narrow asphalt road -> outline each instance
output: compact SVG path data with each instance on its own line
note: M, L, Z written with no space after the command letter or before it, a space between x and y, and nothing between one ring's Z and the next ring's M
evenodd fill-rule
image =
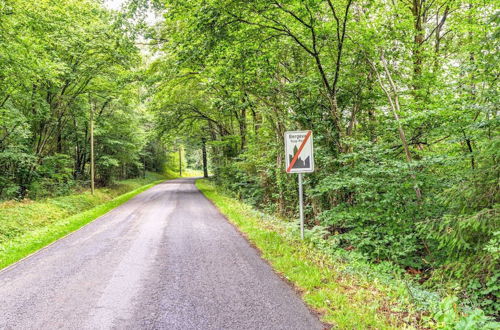
M238 232L194 186L194 179L178 179L160 184L142 193L89 225L32 256L0 272L0 329L312 329L323 329L322 325L306 307L290 286L280 279Z

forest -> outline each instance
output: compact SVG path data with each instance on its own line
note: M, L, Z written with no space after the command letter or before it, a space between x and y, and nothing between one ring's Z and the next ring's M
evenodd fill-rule
M98 185L108 185L115 178L126 178L139 175L144 167L153 170L161 170L163 149L150 135L149 127L154 123L141 103L145 93L142 83L141 73L144 67L139 50L135 43L139 29L132 26L126 16L108 11L97 1L9 1L0 1L0 199L40 198L50 195L67 193L79 185L89 184L89 124L92 113L96 124L96 180Z
M295 130L313 130L315 151L315 172L304 176L306 234L319 233L330 247L361 256L373 264L384 265L392 272L407 275L431 290L457 295L463 305L477 307L499 319L500 221L499 211L500 189L499 85L500 3L490 0L188 0L130 1L123 12L106 9L98 0L0 0L0 200L36 199L66 194L90 183L89 121L94 117L96 149L96 185L107 186L115 180L141 176L144 171L162 171L166 165L175 170L174 152L182 145L187 166L202 170L202 152L208 152L210 173L217 186L261 210L295 222L298 213L297 176L285 172L284 132ZM154 9L163 18L153 24L144 23L144 12Z

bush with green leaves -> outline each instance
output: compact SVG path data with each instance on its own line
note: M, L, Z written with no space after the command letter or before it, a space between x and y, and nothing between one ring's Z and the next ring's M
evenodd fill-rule
M373 260L378 261L389 260L404 267L425 268L426 236L420 229L419 224L429 218L440 214L442 207L433 199L432 192L439 188L439 181L429 179L426 173L435 164L431 158L416 162L410 166L405 161L392 158L393 151L367 143L358 145L358 151L343 156L338 159L339 169L335 174L324 176L313 190L313 196L333 198L338 201L333 207L322 212L318 218L323 226L329 228L330 232L338 237L342 247L357 250L367 255ZM417 187L426 192L422 200L417 197L415 189Z

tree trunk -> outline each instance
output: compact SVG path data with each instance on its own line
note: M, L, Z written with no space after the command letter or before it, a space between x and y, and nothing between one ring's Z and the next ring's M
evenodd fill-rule
M422 48L424 41L423 16L423 11L422 13L423 5L422 0L413 0L412 12L414 19L414 34L413 57L413 69L414 73L413 80L413 89L416 97L418 91L421 87L421 81L422 69L423 61Z
M90 127L90 162L91 166L90 170L91 182L91 194L94 195L95 185L94 181L95 179L95 174L94 169L95 171L94 158L94 122L93 124L94 118L94 109L92 105L91 106Z
M208 178L208 172L207 159L206 142L206 138L202 138L202 153L203 169L204 177L207 178Z
M246 145L247 121L246 123L246 108L244 107L241 111L241 113L239 119L239 126L241 141L240 150L243 151Z
M409 147L404 130L399 117L400 107L399 100L398 91L394 82L391 74L388 69L387 64L382 53L381 59L387 78L388 78L391 91L389 91L383 83L379 73L376 69L375 65L369 61L370 66L371 65L377 76L378 80L380 86L387 96L390 106L393 115L398 126L398 131L401 142L403 147L407 162L410 164L412 163L412 157L410 152ZM422 194L420 189L417 183L415 183L415 190L416 196L419 201L422 199ZM416 178L415 174L411 174L411 176L416 182Z

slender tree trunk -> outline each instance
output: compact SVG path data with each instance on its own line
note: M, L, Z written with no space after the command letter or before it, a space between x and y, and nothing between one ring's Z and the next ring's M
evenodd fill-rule
M207 178L208 178L208 170L206 145L206 138L202 138L202 153L203 169L204 177Z
M178 149L179 161L179 174L181 178L182 176L182 156L181 149L180 145Z
M443 38L442 33L442 31L450 10L449 6L447 5L444 10L443 15L440 20L438 14L436 14L436 23L434 53L434 73L437 73L440 67L439 56L438 58L441 48L441 39Z
M95 177L94 168L94 120L94 109L92 105L91 106L90 127L90 151L91 165L90 169L91 183L91 191L92 195L94 195L95 185L94 181Z
M423 0L412 0L412 12L414 19L414 34L413 57L413 69L414 73L413 80L413 88L416 97L418 90L422 87L420 82L422 73L423 58L422 52L422 48L424 41L423 16Z
M244 107L241 111L241 113L239 119L239 126L241 141L240 149L241 151L245 149L246 143L247 126L246 117L246 108Z
M396 86L388 69L387 64L382 53L381 60L383 66L391 88L390 92L383 83L381 78L374 64L370 60L369 63L375 72L377 76L378 80L380 86L387 96L390 106L393 115L398 126L398 131L401 142L403 147L407 162L410 164L412 163L412 157L410 152L409 147L404 130L399 117L400 108L398 92ZM415 191L417 199L420 200L422 199L422 194L420 189L416 183L415 185ZM416 182L416 178L415 174L411 174L411 176Z
M58 116L57 125L56 148L56 152L60 154L61 154L63 150L62 131L63 130L62 127L63 126L62 121L62 117L60 116Z

